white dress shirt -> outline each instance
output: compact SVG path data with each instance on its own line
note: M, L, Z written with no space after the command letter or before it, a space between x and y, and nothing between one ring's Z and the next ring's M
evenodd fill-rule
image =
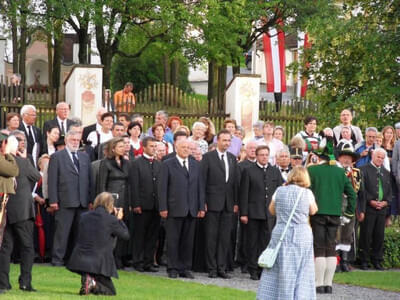
M225 166L225 170L226 182L228 182L229 178L229 165L228 161L227 152L221 152L217 149L218 156L221 161L222 157L223 154L223 158Z

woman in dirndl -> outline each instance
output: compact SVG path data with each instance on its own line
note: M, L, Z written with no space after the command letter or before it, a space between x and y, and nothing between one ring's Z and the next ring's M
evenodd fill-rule
M257 294L257 299L282 299L286 300L295 299L305 299L309 300L316 299L313 241L312 231L308 221L309 215L315 214L317 210L317 206L312 191L307 188L310 186L310 179L307 170L301 166L297 166L289 173L287 184L277 189L272 199L269 209L271 213L277 217L277 223L273 230L270 242L270 246L275 247L279 240L298 196L302 191L302 193L292 219L285 235L275 263L272 268L263 270Z

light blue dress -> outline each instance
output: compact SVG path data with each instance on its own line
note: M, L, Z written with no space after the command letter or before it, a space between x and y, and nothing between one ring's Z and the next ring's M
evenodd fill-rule
M273 268L263 270L257 294L257 299L285 299L283 300L298 299L311 300L316 298L314 261L313 242L313 237L311 228L308 222L310 204L315 200L312 191L292 184L293 185L283 186L277 189L274 197L277 222L272 232L270 244L275 247L279 240L297 197L301 190L304 190L287 231Z

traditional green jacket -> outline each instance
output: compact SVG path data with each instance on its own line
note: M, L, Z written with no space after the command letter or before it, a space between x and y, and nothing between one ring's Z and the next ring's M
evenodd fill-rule
M15 160L11 154L8 154L4 155L0 154L0 193L2 193L15 194L14 183L14 177L18 176L19 172L19 170Z
M308 169L311 181L311 187L310 187L314 194L318 208L317 214L322 215L327 215L340 216L342 213L342 204L343 194L347 195L348 203L344 213L345 216L350 217L354 216L356 199L356 195L350 181L345 174L345 170L335 165L330 165L327 163L310 166Z

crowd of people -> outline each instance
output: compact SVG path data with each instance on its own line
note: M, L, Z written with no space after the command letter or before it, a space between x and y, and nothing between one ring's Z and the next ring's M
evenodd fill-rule
M238 267L253 280L261 280L258 295L259 299L283 298L294 293L306 293L308 299L314 299L316 293L332 293L332 280L336 270L349 271L357 258L360 268L366 270L372 266L382 271L384 230L391 223L391 215L397 215L400 208L397 190L400 183L400 134L400 123L384 127L381 134L375 127L367 127L364 140L361 129L352 124L352 113L348 109L341 112L338 126L317 131L317 118L310 116L304 119L304 128L285 145L285 128L270 121L254 123L250 136L232 119L226 119L221 130L217 133L211 119L202 116L189 129L178 116L170 116L164 111L156 111L154 124L145 131L143 115L107 112L103 107L97 110L95 124L83 127L79 119L69 118L70 106L61 101L56 107L56 118L45 122L42 129L35 126L37 110L33 105L24 105L19 113L7 113L7 127L0 131L0 186L2 199L8 201L2 228L4 232L0 252L0 293L10 289L9 266L12 260L21 264L20 289L33 292L31 270L34 262L49 262L54 266L63 266L82 275L81 293L116 294L110 277L117 277L116 268L132 267L139 272L157 272L160 265L167 265L168 278L194 278L193 272L207 272L210 278L231 278L230 271ZM278 238L296 197L303 190L299 203L279 258L273 269L262 271L257 262L260 253ZM273 280L288 272L294 275L282 280ZM297 284L306 281L308 287L298 291ZM104 249L105 256L89 253ZM106 233L102 236L96 231L100 229ZM295 263L305 256L303 263Z

